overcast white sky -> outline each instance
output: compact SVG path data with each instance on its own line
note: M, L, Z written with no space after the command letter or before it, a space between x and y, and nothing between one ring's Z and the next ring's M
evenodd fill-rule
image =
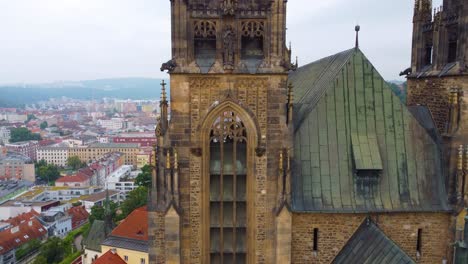
M62 80L77 80L122 77L168 77L159 71L160 64L170 58L170 0L0 0L0 83L32 83ZM294 52L298 57L301 65L352 47L354 43L354 27L357 22L361 25L360 40L361 48L385 78L389 80L397 79L399 71L410 66L412 19L414 0L288 0L288 41L292 42ZM433 5L437 6L443 0L436 0Z

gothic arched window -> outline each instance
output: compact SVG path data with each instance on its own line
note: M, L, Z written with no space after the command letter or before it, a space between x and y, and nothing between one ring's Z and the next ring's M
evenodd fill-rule
M194 47L195 59L202 73L207 73L215 61L216 55L216 22L212 21L204 20L194 22L193 32L194 36Z
M224 111L215 121L210 132L210 216L210 258L212 264L235 263L246 263L247 243L247 206L246 202L247 176L247 134L245 126L239 117L233 111Z

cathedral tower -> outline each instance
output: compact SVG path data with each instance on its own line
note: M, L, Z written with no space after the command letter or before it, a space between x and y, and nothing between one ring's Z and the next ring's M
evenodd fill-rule
M297 67L291 63L291 52L285 46L286 24L286 0L171 0L172 26L172 58L161 67L170 74L170 101L165 100L165 91L161 104L161 117L156 132L158 144L155 148L155 166L150 202L150 263L287 263L289 255L277 249L280 232L276 227L277 212L289 202L290 119L288 115L292 110L292 93L288 93L287 80L289 72ZM169 103L171 110L169 119L167 112ZM287 227L292 218L285 218ZM287 237L280 241L288 242Z
M468 190L463 186L465 176L459 172L459 152L466 148L468 143L468 113L466 109L468 85L468 2L460 0L443 0L443 6L432 8L432 0L416 0L415 5L413 24L413 43L411 69L408 69L408 106L422 105L428 108L437 126L438 133L443 136L445 154L444 157L446 165L446 185L453 204L462 206L468 202Z

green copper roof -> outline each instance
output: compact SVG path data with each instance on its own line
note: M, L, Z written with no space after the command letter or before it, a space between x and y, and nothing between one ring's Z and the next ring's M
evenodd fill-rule
M101 244L106 238L106 226L104 221L100 220L94 220L94 221L90 228L88 235L83 242L87 249L90 249L96 251L101 252ZM107 230L107 234L111 234L109 233L113 230Z
M351 49L304 66L291 74L289 80L294 86L294 95L296 99L294 107L294 149L292 187L292 210L302 212L355 212L448 211L448 207L443 178L439 146L394 94L380 75L359 49ZM360 174L359 169L372 172Z
M382 170L383 168L378 146L376 135L372 133L366 134L359 134L355 132L352 132L351 135L352 148L353 152L354 165L356 170Z

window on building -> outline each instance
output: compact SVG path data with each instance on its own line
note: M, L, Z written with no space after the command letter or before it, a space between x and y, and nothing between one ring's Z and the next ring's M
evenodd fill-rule
M247 21L242 23L242 30L241 43L242 47L241 52L241 59L248 64L252 63L254 67L255 66L264 59L264 22L258 21Z
M313 231L313 251L316 252L318 251L318 240L319 230L318 228L314 228Z
M431 44L430 46L426 46L425 55L425 63L423 64L427 65L431 65L432 64L433 52L433 47Z
M422 248L422 229L420 229L422 228L418 229L417 233L417 237L416 250L418 256L420 256L422 252L421 250Z
M202 72L206 74L214 63L216 58L216 22L212 21L204 20L194 21L194 51L195 59Z
M128 259L128 256L126 255L125 254L124 259L127 263Z
M145 264L146 262L147 261L143 258L141 258L140 263L141 264Z
M457 53L457 42L456 40L454 41L449 42L448 47L448 58L447 62L450 63L454 62L456 61Z
M450 63L455 62L457 58L458 39L457 30L458 30L457 27L450 27L448 30L448 45L447 62Z
M356 133L352 133L351 137L353 156L355 175L355 185L358 194L366 198L371 198L376 191L375 188L377 188L381 172L383 168L382 161L380 154L376 135L368 133L364 134Z
M241 120L235 113L229 111L223 113L215 122L211 130L210 157L210 251L211 263L246 263L246 257L247 249L246 244L247 237L246 180L247 182L246 167L247 143L246 130Z

